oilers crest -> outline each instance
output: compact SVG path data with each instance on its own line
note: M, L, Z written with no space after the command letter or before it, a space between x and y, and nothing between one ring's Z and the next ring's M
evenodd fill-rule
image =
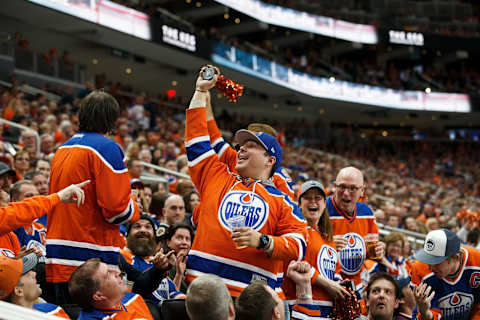
M267 202L258 195L251 192L243 191L229 191L224 197L219 207L218 216L220 222L225 229L232 231L228 220L233 217L238 216L245 216L245 225L252 228L257 231L263 227L269 216L269 206Z
M443 311L442 320L453 320L451 319L465 320L470 319L470 312L471 312L474 300L473 295L460 292L454 292L438 300L439 308Z
M42 255L39 259L38 261L41 262L45 262L46 258L46 249L45 245L37 241L37 240L32 239L28 242L27 247L27 249L34 248L36 248L41 251Z
M3 256L11 258L15 258L15 253L12 251L8 249L4 248L0 248L0 255Z
M358 273L361 269L364 263L366 255L366 250L365 243L363 239L359 234L355 233L346 233L343 237L347 242L346 246L340 251L340 262L342 270L345 273L351 275Z
M327 245L323 245L319 251L317 258L317 268L322 276L332 280L334 279L337 263L337 254L336 250L331 247Z

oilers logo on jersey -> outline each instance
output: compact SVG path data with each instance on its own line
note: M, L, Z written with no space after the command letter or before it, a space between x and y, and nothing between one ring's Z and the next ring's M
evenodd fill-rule
M8 249L4 248L0 248L0 255L3 256L10 258L15 258L15 253L12 251Z
M228 230L232 231L228 221L231 218L237 216L245 216L245 225L252 228L257 231L263 227L269 216L269 206L267 202L262 199L259 195L250 192L242 191L229 191L224 197L219 207L218 216L220 223Z
M39 259L38 261L41 262L45 262L46 256L46 250L45 245L33 239L29 241L27 245L27 249L34 248L36 248L41 251L42 255Z
M323 245L318 254L317 259L317 268L320 272L322 276L332 280L334 279L337 262L337 254L336 250L331 247L327 245Z
M343 272L347 274L355 274L359 272L363 265L366 255L366 251L365 244L363 238L359 234L355 233L346 233L343 237L347 242L346 246L340 251L340 262Z
M443 297L439 300L439 306L443 313L442 320L462 319L466 319L469 317L474 300L473 295L460 292L454 292L450 294Z

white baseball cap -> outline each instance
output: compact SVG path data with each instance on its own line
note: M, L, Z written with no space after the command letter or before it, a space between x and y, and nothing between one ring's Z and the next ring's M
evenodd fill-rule
M459 252L460 250L461 241L455 233L447 229L441 229L432 231L427 234L423 249L418 250L415 255L415 258L420 261L429 265L435 265L441 263L449 257Z

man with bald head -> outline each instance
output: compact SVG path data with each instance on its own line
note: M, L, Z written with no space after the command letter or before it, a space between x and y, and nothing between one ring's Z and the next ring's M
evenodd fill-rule
M179 223L183 221L185 217L185 206L183 198L179 195L175 194L171 194L165 201L163 212L164 222L170 226L176 223Z
M328 198L326 203L326 207L330 216L336 248L339 253L341 269L341 274L344 279L352 279L355 283L357 295L360 299L360 293L362 289L362 283L360 275L367 255L367 242L374 242L378 241L378 229L373 212L365 203L359 202L360 197L364 194L365 190L364 178L362 172L354 167L347 167L340 170L336 178L334 195ZM381 258L384 254L384 244L378 243L376 249L376 257Z

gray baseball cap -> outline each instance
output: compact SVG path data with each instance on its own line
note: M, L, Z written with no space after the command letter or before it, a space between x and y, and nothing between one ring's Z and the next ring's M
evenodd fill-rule
M15 170L11 169L6 163L0 161L0 175L7 173L11 176L15 176L16 174Z
M432 231L427 234L423 249L418 250L415 254L415 259L429 265L435 265L441 263L449 257L459 252L461 245L461 241L457 235L453 232L447 229L441 229Z
M316 188L320 190L324 197L325 198L326 198L326 194L323 186L320 182L313 180L309 180L301 185L300 199L307 191L308 191L313 188Z

